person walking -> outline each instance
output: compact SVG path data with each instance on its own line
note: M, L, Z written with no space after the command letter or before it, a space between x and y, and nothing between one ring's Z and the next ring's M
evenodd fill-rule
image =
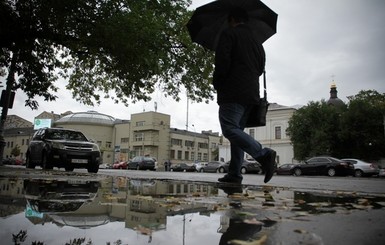
M249 27L245 24L248 20L248 16L246 11L240 8L235 8L230 11L228 18L228 22L230 27L223 31L220 37L215 53L215 68L213 78L213 83L214 87L217 92L217 102L219 106L219 119L223 135L230 141L231 153L231 158L228 173L223 177L218 179L218 182L241 183L243 178L241 172L241 166L246 152L261 164L262 169L265 173L264 182L268 183L274 174L275 164L276 152L269 148L262 148L262 145L245 132L244 129L252 107L259 103L260 98L259 93L259 76L263 73L265 64L265 52L263 46L253 36L252 32Z

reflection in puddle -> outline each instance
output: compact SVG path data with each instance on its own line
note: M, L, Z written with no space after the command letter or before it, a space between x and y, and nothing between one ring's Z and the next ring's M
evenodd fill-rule
M241 188L227 187L223 186L218 188L214 183L130 179L125 177L108 177L102 181L74 180L31 179L7 178L0 179L0 238L7 244L16 244L12 239L12 233L21 244L30 244L35 241L40 241L46 244L65 244L76 239L82 239L78 244L150 244L241 244L245 241L267 242L275 227L283 220L294 219L302 215L318 215L335 212L366 209L382 209L385 205L384 197L366 197L349 194L294 192L283 188L245 186Z

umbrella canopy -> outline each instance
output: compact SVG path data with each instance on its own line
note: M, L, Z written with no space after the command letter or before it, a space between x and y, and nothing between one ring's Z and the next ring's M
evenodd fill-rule
M197 43L210 50L215 50L221 33L224 29L228 27L228 22L227 20L230 10L236 7L242 8L248 12L249 20L246 24L250 26L256 39L261 43L262 43L276 33L277 14L259 0L217 0L197 8L194 12L187 25L188 30L192 41Z

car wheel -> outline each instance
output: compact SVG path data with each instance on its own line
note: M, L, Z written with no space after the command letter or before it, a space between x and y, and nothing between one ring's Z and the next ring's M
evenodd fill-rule
M329 168L327 172L328 176L332 177L335 176L336 172L334 168Z
M66 166L65 169L65 171L69 171L70 172L74 170L74 167L72 166Z
M204 172L204 169L200 169L200 172Z
M295 176L300 176L302 173L301 169L297 168L293 171Z
M245 167L242 167L241 169L241 173L244 174L248 173L247 172L247 171Z
M87 169L89 173L97 173L99 169L99 164L96 164L92 166Z
M136 170L140 170L140 168L138 164L136 167Z
M175 171L173 170L175 169L170 169L171 172Z
M354 176L357 177L362 177L363 175L363 171L358 169L354 171Z
M54 168L51 166L52 165L48 163L48 160L46 154L43 154L42 157L41 165L44 170L50 170Z
M35 164L31 163L29 156L27 154L26 161L26 168L34 169L35 168Z
M225 171L225 169L221 167L222 168L219 168L217 172L222 173L226 172Z

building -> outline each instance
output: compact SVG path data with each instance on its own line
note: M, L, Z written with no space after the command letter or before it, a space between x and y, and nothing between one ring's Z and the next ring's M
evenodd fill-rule
M163 163L168 159L173 163L177 163L181 162L192 163L196 161L210 161L218 159L218 146L222 140L219 134L211 131L204 131L199 133L182 130L170 127L170 115L154 112L144 112L131 115L131 120L126 120L116 119L108 115L99 113L95 111L73 113L67 112L60 115L47 112L43 112L34 119L49 119L53 120L51 126L80 130L91 140L98 143L102 154L103 163L113 163L119 161L127 161L132 158L139 155L148 155L154 157L158 160L158 166L163 167ZM28 127L24 128L10 127L5 131L6 148L4 153L5 157L11 157L11 151L16 145L20 146L21 154L18 158L25 159L25 155L29 141L34 132L31 122Z
M330 93L330 97L326 103L329 105L333 106L338 107L344 106L345 104L342 100L338 98L337 93L338 93L336 83L335 85L334 80L332 84L331 83Z

